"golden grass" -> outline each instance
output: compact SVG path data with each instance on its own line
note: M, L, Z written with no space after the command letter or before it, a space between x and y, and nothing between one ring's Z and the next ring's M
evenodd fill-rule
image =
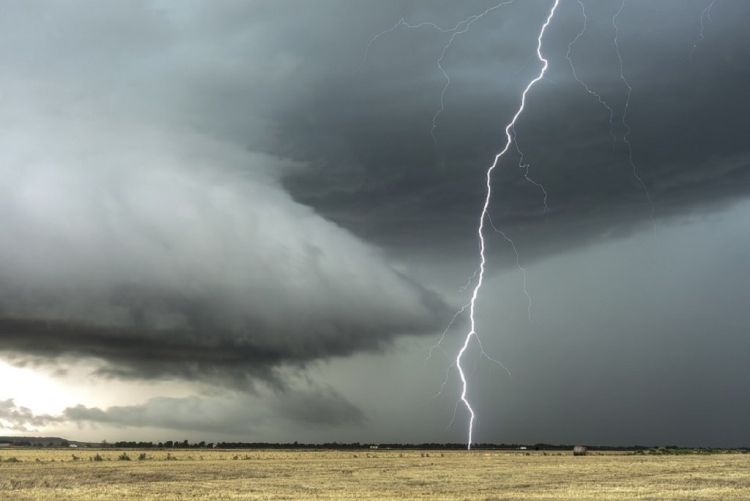
M8 449L0 451L0 499L76 499L331 499L472 499L491 500L514 499L554 500L651 499L701 499L750 500L750 455L734 454L671 456L642 456L626 454L598 454L581 457L564 454L464 451L256 451L198 450L144 451L149 459L138 461L139 451L127 451L130 461L117 460L120 450L66 449ZM104 461L89 460L99 453ZM7 461L14 456L19 462ZM168 454L177 460L167 460Z

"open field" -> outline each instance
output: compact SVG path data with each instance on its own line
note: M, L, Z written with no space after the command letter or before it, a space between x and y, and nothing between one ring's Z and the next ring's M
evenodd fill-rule
M125 451L130 460L119 460L124 451L84 449L7 449L0 451L0 499L187 499L393 499L592 499L750 499L750 454L659 456L620 454L597 454L574 458L570 453L524 453L492 451L341 451L173 450ZM98 453L103 460L93 461ZM143 451L145 459L138 459Z

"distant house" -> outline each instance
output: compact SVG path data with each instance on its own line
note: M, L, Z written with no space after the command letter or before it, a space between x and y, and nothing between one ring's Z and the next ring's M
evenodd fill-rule
M69 447L72 448L78 448L78 445L76 444L69 444Z
M11 445L11 443L9 442L0 442L0 447L10 447Z
M519 450L527 450L527 446L521 446L520 445Z
M573 451L573 455L576 456L582 456L587 455L587 447L578 445L574 447Z
M373 449L377 449L380 447L377 445L370 445L370 447L368 448Z

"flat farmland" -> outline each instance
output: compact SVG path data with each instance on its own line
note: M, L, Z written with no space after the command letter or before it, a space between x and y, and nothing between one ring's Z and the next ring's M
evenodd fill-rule
M7 449L0 451L0 499L76 499L410 499L467 499L490 500L513 499L555 500L560 499L592 500L611 499L697 499L750 500L750 454L670 455L598 454L576 457L567 452L532 453L489 451L404 451L382 450L363 451L211 450L180 450Z

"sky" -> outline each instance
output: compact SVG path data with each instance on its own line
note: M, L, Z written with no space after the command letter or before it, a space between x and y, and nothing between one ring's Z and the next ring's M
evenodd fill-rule
M466 442L469 414L457 403L462 387L453 361L469 328L465 305L477 280L479 220L488 166L505 144L504 128L518 108L522 90L541 71L535 43L553 0L479 1L221 1L43 2L0 2L0 325L0 435L58 435L76 440L168 440L322 442ZM750 147L746 90L750 82L750 4L741 0L561 0L541 43L548 71L530 91L514 130L514 141L493 174L484 282L476 303L477 336L464 357L469 399L476 411L474 442L750 446L748 299L750 295Z

